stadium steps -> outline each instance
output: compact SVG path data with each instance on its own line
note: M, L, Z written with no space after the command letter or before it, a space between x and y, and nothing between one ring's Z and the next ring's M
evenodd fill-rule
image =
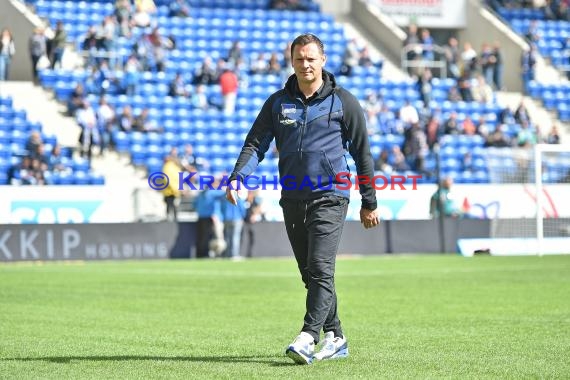
M78 138L80 133L80 129L73 119L64 116L65 108L53 98L50 94L40 87L36 86L31 82L24 82L10 81L0 83L0 94L5 95L12 96L14 108L26 111L28 119L33 122L41 122L43 134L56 136L58 143L62 146L76 148L78 144Z
M149 187L146 169L132 166L129 154L118 153L114 151L108 151L101 155L95 154L92 160L92 169L97 172L105 174L106 185L108 185L111 192L116 191L129 195L132 201L132 205L125 205L125 207L132 207L135 215L135 221L157 221L165 219L165 208L161 192L153 190Z

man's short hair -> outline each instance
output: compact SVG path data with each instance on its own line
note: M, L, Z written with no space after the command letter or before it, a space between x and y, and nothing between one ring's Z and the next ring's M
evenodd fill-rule
M305 34L303 34L296 37L292 43L291 48L291 56L292 58L294 49L297 45L301 46L305 46L311 43L315 43L319 49L319 51L322 55L326 54L324 52L324 46L322 42L316 35L309 33Z

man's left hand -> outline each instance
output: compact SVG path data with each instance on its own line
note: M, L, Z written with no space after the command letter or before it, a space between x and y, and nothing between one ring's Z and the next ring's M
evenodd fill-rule
M378 215L377 210L370 210L365 208L361 208L360 211L360 220L365 229L367 229L375 227L380 224L379 216Z

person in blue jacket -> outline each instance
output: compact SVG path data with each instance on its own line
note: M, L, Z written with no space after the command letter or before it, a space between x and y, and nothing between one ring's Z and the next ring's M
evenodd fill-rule
M223 236L218 236L222 226L221 197L223 197L223 192L217 189L217 181L212 186L212 188L206 187L201 191L196 198L195 205L196 212L198 216L197 225L196 258L206 258L215 256L212 248L217 239L223 239ZM224 243L224 247L218 248L221 251L226 248Z
M346 154L350 153L356 164L362 201L360 212L361 222L366 229L379 225L376 192L370 182L374 174L374 163L371 155L364 113L357 99L345 89L337 85L333 74L323 69L326 59L323 43L314 34L302 34L291 43L292 64L294 71L283 88L274 93L267 99L247 136L229 180L225 198L234 205L237 201L235 189L251 175L264 156L274 138L279 155L279 173L282 190L280 202L283 212L286 229L306 291L306 310L301 332L285 350L286 355L299 364L309 364L316 360L339 358L348 356L348 346L338 315L334 277L336 256L348 207L351 183L346 180L348 169ZM321 329L325 334L320 350L315 354L315 345L319 343Z
M241 239L246 211L246 206L245 199L238 197L235 207L227 202L223 202L221 205L221 212L223 220L223 233L226 244L226 248L223 256L229 258L236 259L240 258Z

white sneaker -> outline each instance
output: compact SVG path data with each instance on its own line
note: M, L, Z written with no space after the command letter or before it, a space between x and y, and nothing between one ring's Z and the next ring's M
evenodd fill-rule
M295 363L300 364L311 364L313 360L313 355L315 346L313 337L309 334L305 332L301 332L295 339L288 347L285 352L288 357L292 359Z
M327 332L325 335L322 346L319 352L314 355L314 360L323 360L330 359L343 358L348 357L349 354L347 341L345 337L334 337L334 332Z

